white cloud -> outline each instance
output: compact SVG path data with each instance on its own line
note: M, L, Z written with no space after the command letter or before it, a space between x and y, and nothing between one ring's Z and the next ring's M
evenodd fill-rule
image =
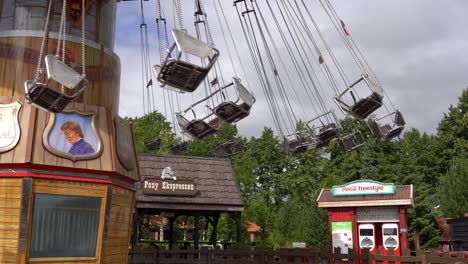
M462 91L468 84L466 73L468 66L468 35L464 33L468 27L468 22L465 18L468 8L464 0L441 1L435 0L383 0L379 1L367 0L336 0L332 3L345 22L369 63L380 79L388 96L394 105L403 112L409 126L430 133L434 133L438 123L451 104L456 104ZM206 0L205 3L214 41L221 54L219 62L223 72L224 81L228 82L233 74L233 68L226 48L228 44L233 57L236 71L245 84L248 80L257 99L249 117L241 121L237 125L241 134L248 136L258 136L265 126L274 127L267 103L254 69L232 1ZM140 2L118 2L118 8L115 52L120 56L122 66L120 108L120 116L143 116L143 85L141 81L140 38ZM149 32L152 64L156 64L159 60L155 18L155 1L144 2L145 17ZM213 1L221 3L241 55L242 64L245 68L248 76L244 76L224 24L224 35L228 40L226 45L213 8ZM266 16L281 55L288 55L278 33L263 1L258 0L262 13ZM193 35L193 2L184 0L184 23ZM198 91L193 95L181 94L181 109L202 97L203 93ZM155 106L164 113L164 96L161 88L154 86ZM310 107L298 112L298 99L291 95L297 116L308 115L314 117L313 111ZM315 9L311 9L317 2L310 2L310 10L322 26L326 26L327 19ZM169 1L161 0L168 22L172 24L172 6ZM331 98L332 90L322 92L326 105L333 105ZM297 93L306 106L305 91L298 88ZM300 86L297 77L293 84L284 88L289 90ZM336 38L331 46L336 49L343 46ZM337 56L345 55L344 50L336 50ZM288 72L292 69L292 63L288 63ZM327 35L333 33L322 27ZM346 61L343 66L351 67Z

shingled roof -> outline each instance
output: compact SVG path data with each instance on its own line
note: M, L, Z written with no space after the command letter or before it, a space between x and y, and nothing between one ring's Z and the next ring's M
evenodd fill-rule
M323 189L317 198L318 206L322 208L339 207L371 206L382 206L401 205L405 205L410 207L414 207L413 190L413 185L397 185L394 194L368 195L340 196L333 196L331 189Z
M244 207L244 203L242 197L233 169L229 160L225 159L182 156L161 155L139 154L140 182L136 184L136 208L152 208L160 210L174 210L211 211L230 212L243 211ZM198 191L193 197L153 195L142 194L141 183L145 178L160 178L162 171L165 167L170 167L173 171L178 180L191 180L198 185Z

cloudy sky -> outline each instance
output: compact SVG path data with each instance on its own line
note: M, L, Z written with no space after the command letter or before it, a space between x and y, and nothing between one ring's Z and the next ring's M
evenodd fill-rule
M353 38L383 86L388 100L404 114L409 129L413 127L431 134L435 132L438 123L451 104L456 104L464 88L468 86L468 21L466 17L468 6L466 0L332 0L332 4L340 16L345 22ZM238 128L241 135L258 137L265 126L274 127L264 93L256 80L254 66L249 57L238 17L231 0L203 0L214 42L221 55L219 61L224 73L223 77L227 83L235 70L245 85L248 81L257 100L252 109L250 116L238 123ZM139 1L118 3L115 52L120 56L122 66L120 106L120 116L141 116L146 112L143 108L143 91L140 48L140 33L141 13ZM144 3L145 21L148 28L148 38L150 43L151 63L158 64L160 57L158 51L158 40L155 20L156 4L153 0ZM325 35L333 31L323 12L316 3L319 0L307 0L312 15L318 22ZM314 117L310 105L297 99L302 96L300 89L295 97L291 95L291 102L298 115L305 115L305 119ZM286 53L272 19L267 10L263 0L257 0L269 24L280 54ZM184 25L194 36L193 21L194 1L182 0L184 12ZM336 38L330 37L328 41L337 57L343 56L343 68L352 72L352 65L346 63L344 45ZM221 23L229 23L231 30L241 54L240 58L236 57L226 26L220 27L216 11L225 13L226 20L221 17ZM164 96L161 88L154 86L155 107L162 113L168 112L164 107ZM173 16L172 0L160 0L167 20L172 24ZM204 96L196 93L192 95L185 94L180 96L181 108L185 108L194 101ZM333 90L325 88L321 95L327 106L334 107L332 98ZM219 5L221 1L222 8L213 9L213 3ZM234 58L234 68L229 57L229 51ZM246 71L246 77L242 73L242 66ZM286 68L290 66L285 58Z

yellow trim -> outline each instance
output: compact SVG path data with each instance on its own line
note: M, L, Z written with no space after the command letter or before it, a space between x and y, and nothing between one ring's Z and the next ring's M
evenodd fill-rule
M30 257L29 262L38 262L36 263L45 262L69 262L88 261L95 261L99 258L95 257L74 257L76 258L70 257L62 257L60 258L31 258Z

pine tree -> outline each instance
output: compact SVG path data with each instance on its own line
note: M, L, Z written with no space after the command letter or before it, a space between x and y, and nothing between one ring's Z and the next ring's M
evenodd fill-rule
M437 194L440 204L443 215L447 217L462 217L466 213L468 213L468 159L459 159L454 162L447 174L442 176L440 180L440 184L437 190Z

